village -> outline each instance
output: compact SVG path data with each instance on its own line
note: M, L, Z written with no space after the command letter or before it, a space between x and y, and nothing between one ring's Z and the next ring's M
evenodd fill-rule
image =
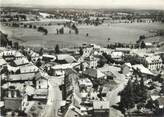
M64 48L66 49L61 49L57 45L54 51L54 54L50 54L43 49L43 48L37 51L16 44L12 46L8 44L5 47L1 42L0 53L1 85L1 99L0 103L2 116L4 115L9 116L17 116L48 117L58 116L71 117L85 116L90 117L110 117L127 115L128 116L143 115L152 116L164 114L164 74L163 63L164 61L163 52L155 52L159 48L149 47L135 49L127 48L117 48L113 49L107 48L94 44L83 44L80 48L72 49ZM1 38L8 38L2 32L1 33Z
M163 27L163 15L161 11L149 11L144 10L138 11L115 10L111 11L100 10L58 9L53 10L22 8L0 8L0 19L0 117L88 117L164 117L164 53L163 49L164 45L163 39L164 32ZM98 31L102 30L103 33L107 30L107 35ZM151 30L145 31L149 25ZM113 38L118 35L118 41ZM135 40L131 41L132 36ZM157 25L160 28L156 29ZM140 34L139 32L145 32ZM126 35L123 33L129 33Z

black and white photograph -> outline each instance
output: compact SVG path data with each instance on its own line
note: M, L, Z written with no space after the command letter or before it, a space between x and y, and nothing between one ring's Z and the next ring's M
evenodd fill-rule
M0 117L164 117L164 0L0 0Z

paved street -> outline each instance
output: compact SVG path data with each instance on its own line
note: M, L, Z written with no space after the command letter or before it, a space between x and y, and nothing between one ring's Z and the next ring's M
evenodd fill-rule
M122 116L121 112L111 107L111 106L116 105L117 105L118 102L120 102L120 96L117 94L121 91L122 91L127 83L128 80L125 79L123 80L122 81L118 86L118 87L107 94L107 95L110 105L111 109L110 107L110 117L122 117Z
M62 80L59 78L54 77L50 77L49 82L49 91L47 104L42 115L40 116L43 117L58 117L58 113L57 115L58 110L60 107L60 103L62 99L62 93L59 88L59 84L60 85Z

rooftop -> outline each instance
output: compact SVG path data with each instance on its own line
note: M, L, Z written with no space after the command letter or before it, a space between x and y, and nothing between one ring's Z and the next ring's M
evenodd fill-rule
M30 73L26 74L19 74L9 75L9 81L18 81L23 80L21 81L32 80L34 77L35 73Z
M2 58L0 58L0 66L6 64L8 63Z
M97 101L97 100L93 102L93 108L96 109L100 110L103 109L109 109L110 105L109 107L109 101Z
M104 75L100 70L89 68L87 70L83 72L84 74L90 76L90 77L99 78L105 77L105 73Z
M150 70L146 68L141 64L137 64L132 66L135 70L139 70L141 73L150 75L154 75Z
M14 60L14 63L18 66L25 64L28 64L29 62L27 58L23 57L24 58L21 58Z

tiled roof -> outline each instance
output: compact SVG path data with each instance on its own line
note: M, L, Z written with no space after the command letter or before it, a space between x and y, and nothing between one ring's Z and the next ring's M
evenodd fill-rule
M101 110L105 109L109 109L109 101L94 101L93 104L93 108L96 109L101 109L99 110L103 109Z
M9 79L7 80L12 81L21 81L22 80L23 81L28 80L32 80L33 79L35 74L33 73L30 73L26 74L19 74L9 75Z
M105 76L105 74L104 74L100 71L96 69L88 68L87 70L83 72L84 74L89 76L92 77L96 78L100 78Z

